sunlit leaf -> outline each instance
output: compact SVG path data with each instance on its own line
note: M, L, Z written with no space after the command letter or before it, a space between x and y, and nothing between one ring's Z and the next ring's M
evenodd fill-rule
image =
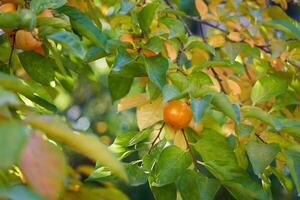
M103 165L108 167L113 173L127 181L127 177L122 166L121 165L107 148L107 147L98 140L98 138L92 135L85 134L73 131L59 119L48 116L34 116L28 117L25 121L30 125L35 128L39 129L44 132L48 135L56 140L65 144L71 148L75 151L82 154L95 161L97 161ZM51 124L51 126L48 125Z

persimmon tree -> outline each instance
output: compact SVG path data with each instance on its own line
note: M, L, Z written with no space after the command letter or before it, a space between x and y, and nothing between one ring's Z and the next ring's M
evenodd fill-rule
M262 200L273 199L272 188L275 179L287 193L295 191L300 195L300 116L299 75L300 29L297 22L288 16L285 11L288 5L286 0L248 0L242 1L194 0L187 11L181 6L188 1L154 0L104 0L100 1L28 0L22 1L1 1L0 14L0 27L3 31L0 37L0 168L1 198L17 199L27 195L29 199L128 199L119 189L108 187L92 187L78 180L74 172L68 165L64 151L70 149L98 162L87 182L113 182L121 179L133 187L148 183L156 200L173 200L214 199L220 188L227 190L233 199L244 200L258 199ZM108 148L93 134L80 132L72 129L63 114L64 109L56 99L62 91L72 92L79 78L84 77L91 82L98 82L90 63L101 59L111 67L107 79L111 97L118 105L119 112L135 108L138 129L120 134Z

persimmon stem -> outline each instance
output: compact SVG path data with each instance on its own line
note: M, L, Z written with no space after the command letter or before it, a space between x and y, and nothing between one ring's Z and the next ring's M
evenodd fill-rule
M165 125L165 122L163 122L162 126L161 126L157 135L151 144L150 148L148 152L148 154L150 154L152 150L154 145L155 145L156 141L158 140Z
M188 150L191 155L193 162L194 165L196 169L197 171L198 169L197 165L198 166L197 160L193 152L192 153L192 149L186 136L184 129L181 129L182 133L184 137L184 139L186 143Z

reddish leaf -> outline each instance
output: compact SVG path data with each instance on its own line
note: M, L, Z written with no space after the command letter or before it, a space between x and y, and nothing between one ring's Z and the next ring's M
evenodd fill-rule
M28 141L28 142L22 153L22 156L20 162L20 167L25 176L28 183L32 188L35 192L51 200L58 199L63 187L66 173L66 161L64 156L61 150L56 146L50 142L42 138L42 135L38 134L33 134Z

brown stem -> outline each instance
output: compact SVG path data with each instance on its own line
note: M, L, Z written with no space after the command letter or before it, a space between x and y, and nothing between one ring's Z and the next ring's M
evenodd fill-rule
M261 141L265 144L267 144L267 142L262 139L259 134L255 133L255 136Z
M163 122L162 126L161 126L157 135L151 144L150 148L148 152L148 154L150 154L152 150L154 145L155 145L156 141L158 140L165 125L165 122Z
M224 94L227 94L227 92L226 92L224 87L222 83L222 80L217 73L213 68L210 68L218 82L220 86L221 90Z
M198 170L198 167L197 160L193 152L192 153L192 149L189 143L185 133L184 130L185 129L182 129L182 133L184 137L184 139L185 141L190 154L191 154L191 155L193 162L194 165L197 170Z
M203 20L196 16L184 15L185 18L198 22L201 22L199 23L204 24L208 26L219 30L225 33L227 33L227 31L219 26L221 25L219 24L216 25L204 20Z
M182 17L180 16L176 16L178 20L179 19L181 21L186 31L189 36L192 36L193 34L189 27ZM164 0L167 5L173 9L176 9L176 6L169 0Z

